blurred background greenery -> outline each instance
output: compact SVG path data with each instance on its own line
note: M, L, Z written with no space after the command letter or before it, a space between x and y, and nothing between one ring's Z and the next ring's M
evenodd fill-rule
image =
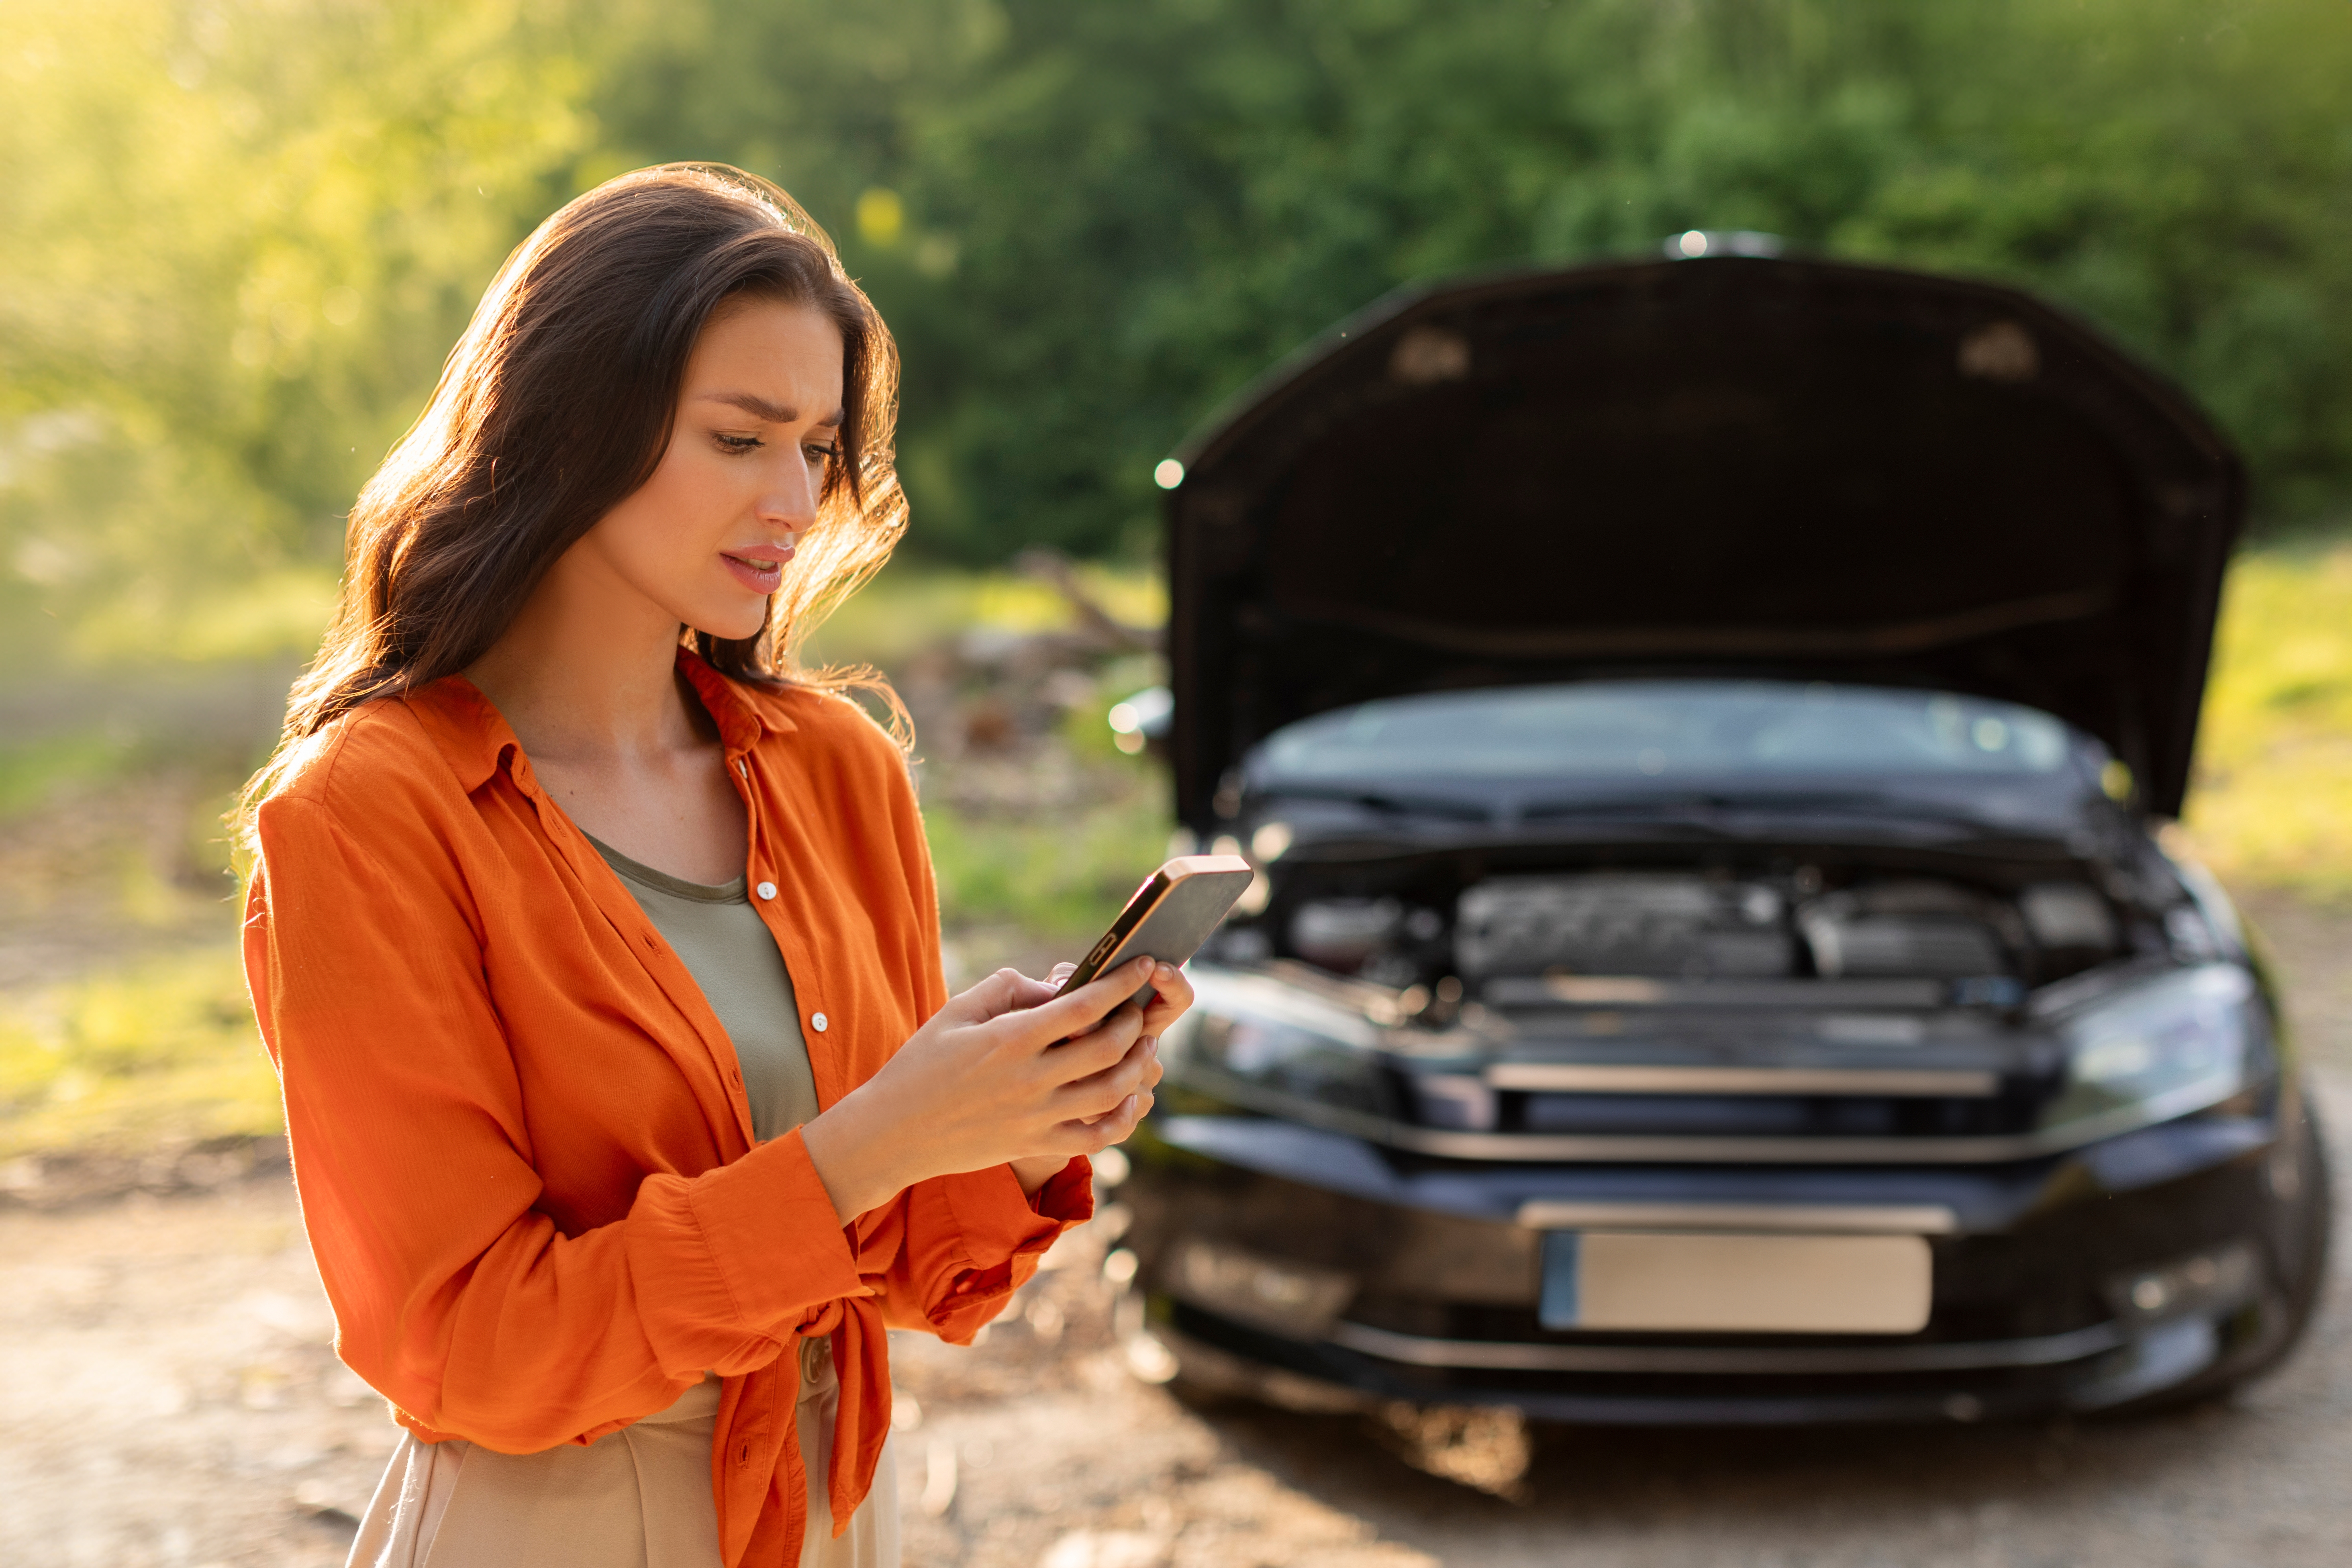
M344 509L421 402L478 294L512 245L562 200L625 168L676 158L723 159L778 179L827 226L899 334L908 366L900 454L916 520L904 559L831 631L826 647L905 673L930 643L1065 630L1071 605L1003 563L1034 543L1087 559L1097 596L1138 623L1155 614L1153 465L1223 398L1330 320L1406 281L1466 267L1641 251L1686 226L1766 228L1807 249L2020 281L2091 319L2187 385L2242 444L2256 479L2255 541L2234 575L2188 837L2238 883L2352 899L2352 8L2325 0L8 0L0 16L0 1157L100 1138L216 1137L269 1124L273 1099L237 1007L218 811L261 751L333 591ZM1099 711L1151 666L1130 656L1062 683L1044 744L1012 759L947 693L927 792L951 929L980 963L992 930L1076 936L1147 866L1167 831L1157 776L1109 749Z

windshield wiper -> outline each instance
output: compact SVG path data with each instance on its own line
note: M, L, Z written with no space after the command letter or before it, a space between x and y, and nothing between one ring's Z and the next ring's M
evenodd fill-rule
M1684 810L1734 811L1780 809L1884 810L1910 808L1915 802L1898 800L1879 791L1843 790L1803 790L1730 794L1719 791L1689 791L1672 793L1556 798L1524 804L1517 812L1522 819L1592 815L1634 815Z
M1993 824L1958 806L1874 790L1805 790L1732 794L1710 791L1654 796L1618 796L1556 799L1525 804L1516 813L1522 823L1582 819L1660 821L1722 829L1731 821L1805 813L1843 813L1955 825L1980 831Z
M1470 800L1344 785L1333 786L1277 783L1255 787L1248 792L1255 798L1323 800L1361 806L1386 815L1420 817L1483 824L1493 821L1492 809Z

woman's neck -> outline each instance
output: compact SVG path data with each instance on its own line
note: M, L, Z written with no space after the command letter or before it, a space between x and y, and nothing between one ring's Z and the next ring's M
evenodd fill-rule
M605 570L587 552L574 549L554 563L503 636L465 673L499 709L536 766L621 766L708 743L709 719L687 695L675 668L680 625L640 592Z
M465 673L507 718L547 794L585 831L638 862L691 881L721 884L743 872L747 821L712 721L676 666L679 622L585 551L576 549L558 559L503 637Z

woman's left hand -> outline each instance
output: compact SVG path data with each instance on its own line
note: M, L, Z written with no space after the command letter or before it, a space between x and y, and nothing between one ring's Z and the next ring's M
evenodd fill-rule
M1132 1050L1148 1057L1144 1089L1110 1113L1084 1120L1091 1125L1118 1117L1137 1124L1151 1108L1154 1098L1150 1091L1160 1080L1163 1071L1156 1055L1159 1039L1192 1004L1195 996L1187 977L1177 968L1171 984L1154 984L1154 998L1144 1012L1140 1033ZM1033 1195L1067 1165L1067 1160L1057 1155L1012 1160L1011 1166L1024 1192ZM1056 964L1045 980L1027 982L1037 988L1036 1003L1050 998L1075 970L1075 963Z

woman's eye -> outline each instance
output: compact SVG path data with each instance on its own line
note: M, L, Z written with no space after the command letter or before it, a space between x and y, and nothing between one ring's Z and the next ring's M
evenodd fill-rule
M715 439L722 450L731 453L740 454L753 451L765 444L759 437L723 434L718 434Z
M838 456L840 451L836 445L811 445L803 448L808 460L813 463L823 464L830 461Z

